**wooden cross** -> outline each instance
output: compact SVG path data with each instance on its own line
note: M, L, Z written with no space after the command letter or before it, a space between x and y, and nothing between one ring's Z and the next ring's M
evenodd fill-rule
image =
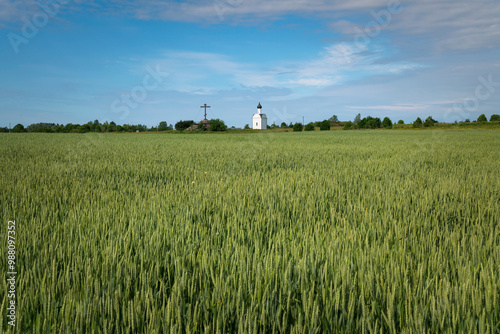
M207 108L210 108L210 106L207 106L206 102L204 105L199 108L204 108L205 110L204 118L206 121L207 112Z

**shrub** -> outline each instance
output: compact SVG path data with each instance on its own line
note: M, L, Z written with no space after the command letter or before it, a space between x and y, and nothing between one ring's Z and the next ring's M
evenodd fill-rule
M326 131L330 130L331 124L332 123L328 120L325 120L320 123L320 131Z
M402 125L404 125L405 124L403 120L399 120L397 123L397 124Z
M309 123L306 125L304 130L307 131L314 131L315 129L315 124L311 122L312 123Z
M300 123L296 123L293 125L293 129L294 133L296 131L302 131L303 129L303 125Z
M215 131L226 131L227 129L227 127L223 121L219 119L212 119L210 120L210 124L209 131L217 132Z

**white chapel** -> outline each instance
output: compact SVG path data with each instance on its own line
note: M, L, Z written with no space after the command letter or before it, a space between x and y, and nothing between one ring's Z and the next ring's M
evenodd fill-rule
M262 107L260 103L260 101L257 107L258 111L255 115L254 113L252 120L253 120L253 129L267 129L267 116L260 111L262 111Z

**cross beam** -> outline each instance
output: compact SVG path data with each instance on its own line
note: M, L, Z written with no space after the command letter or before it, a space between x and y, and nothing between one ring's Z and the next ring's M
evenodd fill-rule
M204 105L199 108L203 108L205 109L204 120L206 120L207 112L207 108L210 108L210 106L207 106L206 102Z

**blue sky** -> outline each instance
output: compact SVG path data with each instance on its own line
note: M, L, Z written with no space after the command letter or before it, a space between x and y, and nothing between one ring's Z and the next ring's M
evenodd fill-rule
M186 119L201 120L203 116L202 104L210 104L209 118L221 118L229 125L240 127L250 122L259 100L271 123L323 120L335 115L341 120L352 120L357 113L409 122L418 117L432 116L439 121L474 120L481 114L500 114L500 2L496 0L457 1L441 0L402 1L361 0L339 1L315 0L251 0L131 1L117 0L99 1L57 0L45 1L0 0L0 126L21 123L26 126L36 122L83 123L97 119L102 122L155 125L162 120L171 123Z

